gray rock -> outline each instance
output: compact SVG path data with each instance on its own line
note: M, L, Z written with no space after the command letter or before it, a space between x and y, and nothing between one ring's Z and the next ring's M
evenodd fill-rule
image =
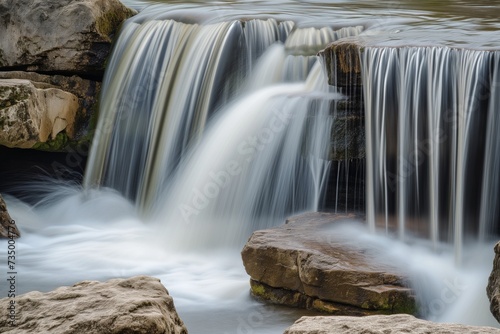
M125 334L186 334L187 330L176 312L172 299L159 279L145 276L138 276L133 278L123 279L113 279L103 283L95 281L84 281L69 287L61 287L48 293L32 292L18 296L14 299L6 298L0 299L0 332L16 334L40 333L63 334L103 334ZM11 300L15 300L15 309L12 313L16 318L12 327L9 308Z
M113 36L123 21L137 12L124 6L117 0L2 0L0 4L0 36L9 36L0 40L0 70L14 67L29 71L60 71L76 73L84 73L88 75L102 75L105 61L109 53Z
M16 225L14 220L10 216L8 212L6 204L1 195L0 196L0 238L17 238L21 235Z
M71 139L74 135L74 122L79 106L77 97L70 93L54 88L39 85L35 82L18 79L0 79L0 144L8 147L31 148L37 143L44 143L50 138L54 140L59 133L63 132Z
M490 301L490 308L491 312L496 319L500 322L500 242L495 245L494 249L495 253L495 257L493 263L493 268L489 278L487 287L486 292L487 290L487 295Z
M440 323L435 323L415 318L415 316L399 314L397 315L378 315L361 317L339 316L302 317L286 330L284 334L357 334L361 333L366 334L398 334L402 333L423 334L454 334L458 333L477 334L496 334L500 333L500 329L488 327L468 326L464 325Z
M348 242L348 238L339 234L325 233L332 225L342 221L353 221L358 218L352 215L338 215L323 213L308 213L288 219L286 224L275 228L254 232L242 251L242 256L245 268L252 280L251 288L254 295L270 302L314 309L337 314L409 313L416 314L416 305L414 293L409 287L408 279L393 267L378 262L368 249Z

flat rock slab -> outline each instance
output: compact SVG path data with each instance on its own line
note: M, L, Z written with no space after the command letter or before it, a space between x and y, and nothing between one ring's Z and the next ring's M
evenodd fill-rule
M361 333L366 334L399 334L403 333L420 334L455 334L459 333L476 334L496 334L500 333L500 329L485 327L470 326L454 324L436 323L415 318L415 316L399 314L397 315L378 315L362 317L336 316L302 317L286 330L284 334L357 334Z
M176 312L172 298L159 279L145 276L139 276L126 279L113 279L103 283L95 281L84 281L69 287L61 287L48 293L32 292L18 296L14 299L6 298L0 299L0 333L25 334L31 333L72 334L100 334L104 333L111 334L125 333L130 334L187 334L187 330ZM15 300L15 308L11 307L11 300Z
M380 263L368 247L350 242L347 236L329 231L336 223L359 222L361 218L353 215L341 215L325 213L307 213L288 219L285 225L270 229L254 232L242 251L242 256L245 268L251 279L251 288L253 295L273 303L282 304L319 310L335 314L344 314L351 315L403 313L416 314L416 303L414 293L409 287L409 280L395 268L387 264Z

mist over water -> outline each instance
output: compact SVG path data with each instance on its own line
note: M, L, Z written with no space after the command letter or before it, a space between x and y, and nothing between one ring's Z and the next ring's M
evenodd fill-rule
M453 218L441 213L448 210L446 195L452 191L441 180L451 175L432 169L441 157L433 150L429 162L431 172L413 173L396 193L389 192L384 178L394 157L386 147L377 124L382 124L389 99L399 108L413 112L393 123L403 154L409 153L423 131L409 127L411 117L429 128L440 119L422 116L418 98L428 94L429 106L437 101L432 92L441 91L444 96L455 90L466 96L475 86L451 87L442 71L426 80L419 59L437 60L432 66L451 70L455 59L448 48L405 49L401 58L396 49L377 48L388 44L400 46L410 40L416 44L466 45L475 48L496 47L489 31L497 28L498 22L490 20L486 2L477 2L478 12L465 14L466 3L445 1L433 8L408 2L388 3L338 1L334 3L283 1L281 14L266 2L242 2L236 5L229 2L181 4L175 1L151 6L125 24L110 59L103 89L100 120L82 187L50 181L23 186L26 193L33 195L28 203L6 196L7 204L23 235L17 242L19 293L34 290L46 291L83 280L105 280L109 278L148 274L162 279L190 333L280 333L308 311L265 305L250 298L248 281L239 252L253 230L279 225L287 215L319 209L331 163L328 159L330 130L335 120L335 102L348 98L327 84L327 76L316 52L338 38L361 41L370 47L364 58L365 83L374 89L365 94L375 123L367 123L378 133L366 141L372 146L368 158L371 204L367 207L369 224L336 225L324 235L344 235L347 243L362 244L382 263L394 264L410 277L420 303L423 317L432 320L499 327L490 313L485 290L493 258L492 227L499 212L491 209L498 198L498 178L486 169L481 173L482 195L488 201L474 210L485 224L476 231L481 237L459 234L461 266L456 266L456 247L442 235L456 235L442 224L452 224ZM488 166L498 166L497 100L494 96L488 106L485 156L480 161ZM484 70L476 79L494 88L498 77L498 55L470 51L464 64L490 63L491 73ZM417 216L433 231L428 239L416 238L412 228L403 224ZM393 96L397 80L380 84L380 77L391 78L397 68L405 75L395 76L404 82ZM399 213L395 228L372 233ZM465 144L453 143L439 152L466 151ZM474 69L464 69L461 83L467 82ZM414 198L425 204L421 211L410 206ZM145 8L147 2L123 1L138 8ZM427 37L437 27L444 29L438 37ZM7 243L0 241L3 262ZM464 126L459 133L474 136ZM431 84L419 86L415 77ZM431 201L432 191L440 200Z
M176 242L175 237L162 234L138 216L132 204L114 191L106 190L84 192L80 189L69 188L56 190L61 196L58 201L36 206L29 206L13 198L6 197L11 214L21 228L24 236L16 242L19 251L18 278L18 290L22 293L34 290L48 291L62 285L70 285L82 280L104 280L116 277L129 277L135 275L148 275L159 277L174 298L176 307L191 333L238 333L238 328L249 326L256 333L280 333L302 315L315 314L301 310L261 304L249 296L248 277L244 271L239 253L241 247L212 247L201 252L195 247L190 252L186 246L180 250L173 249L170 244ZM427 241L413 238L406 244L389 237L371 234L362 221L357 224L335 226L323 234L327 241L328 235L343 236L355 245L362 245L381 262L395 264L405 273L409 273L426 317L430 320L498 327L490 312L485 290L493 256L492 243L468 247L464 252L466 256L460 269L454 265L452 246L443 244L438 252L431 250ZM188 232L192 226L180 224ZM7 243L1 241L2 250Z

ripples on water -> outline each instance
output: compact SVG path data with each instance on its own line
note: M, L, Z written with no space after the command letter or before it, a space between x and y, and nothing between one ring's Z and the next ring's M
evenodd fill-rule
M413 1L409 0L391 1L254 1L188 1L150 1L122 0L123 3L138 10L148 9L154 15L164 11L165 6L169 7L169 17L187 21L219 21L239 19L274 17L279 20L291 20L297 22L299 26L347 26L364 25L368 30L362 37L362 42L367 44L388 45L440 45L488 49L500 47L500 40L497 33L500 28L500 7L493 1Z

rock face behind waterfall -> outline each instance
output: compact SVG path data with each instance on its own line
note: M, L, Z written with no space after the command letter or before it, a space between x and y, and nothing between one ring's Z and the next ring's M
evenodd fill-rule
M361 333L368 334L378 334L380 333L389 334L410 333L415 334L448 334L452 333L456 334L460 333L475 334L496 334L500 333L500 329L453 324L435 323L429 321L421 320L409 315L391 315L387 316L377 315L364 317L349 317L345 316L327 317L303 317L285 331L285 334L357 334Z
M84 281L69 287L62 287L48 293L32 292L15 297L15 310L11 313L9 309L12 299L6 298L0 299L0 333L29 333L78 334L82 333L91 334L113 333L146 334L187 334L186 328L177 314L171 297L158 279L145 276L138 276L127 279L113 279L103 283L95 281ZM15 321L12 327L10 314L15 315Z
M356 223L356 217L321 213L309 213L288 219L286 224L276 228L254 232L242 251L242 257L246 271L251 277L251 290L253 295L270 302L323 311L334 314L355 315L399 313L416 313L416 304L413 292L408 286L407 279L394 268L383 264L377 264L369 249L350 243L348 238L330 230L335 224L343 222Z
M6 203L0 195L0 238L15 238L20 236L20 232L12 219L8 213Z
M104 63L111 47L112 38L121 22L136 12L124 6L117 0L64 0L60 1L32 0L8 0L0 2L0 35L4 37L0 41L0 69L13 68L35 71L53 72L53 71L90 74L102 74L104 67Z
M500 322L500 242L494 246L495 253L495 257L493 263L493 268L491 274L489 278L487 289L487 294L490 301L490 309L494 317Z

